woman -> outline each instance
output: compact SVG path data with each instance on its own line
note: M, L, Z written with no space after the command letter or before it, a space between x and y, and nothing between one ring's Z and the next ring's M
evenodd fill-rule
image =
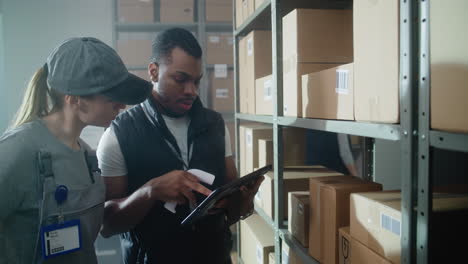
M97 39L91 38L72 38L59 45L47 58L47 63L34 74L25 94L22 104L10 129L0 139L0 263L98 263L93 245L101 225L105 192L101 177L95 174L97 168L88 146L78 137L85 126L90 125L106 127L126 104L136 104L145 100L150 94L151 84L129 73L119 57L113 49Z

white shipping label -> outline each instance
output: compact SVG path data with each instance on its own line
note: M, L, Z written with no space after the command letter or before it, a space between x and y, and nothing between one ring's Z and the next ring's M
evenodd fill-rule
M283 110L284 113L282 114L287 114L288 112L288 106L289 105L285 104Z
M264 101L271 101L272 99L272 83L271 79L269 79L264 82Z
M218 36L209 36L209 42L214 43L219 43L220 41L220 37Z
M227 78L227 64L215 64L214 67L214 72L215 78Z
M248 56L252 56L253 54L253 38L249 38L247 41L247 54Z
M257 263L259 264L263 264L263 249L258 243L256 246L256 251Z
M287 250L283 248L282 250L281 261L282 264L288 264L289 262L289 256Z
M224 88L220 88L222 89L216 89L216 98L229 98L229 90Z
M381 227L382 228L398 236L399 237L401 237L401 222L397 219L383 213L381 213L380 221Z
M349 78L349 71L347 70L338 69L337 71L336 69L336 87L335 89L336 93L341 94L348 94L349 92L348 84Z
M247 147L252 148L253 143L252 140L253 142L253 138L252 131L251 130L247 130L246 133L246 143Z

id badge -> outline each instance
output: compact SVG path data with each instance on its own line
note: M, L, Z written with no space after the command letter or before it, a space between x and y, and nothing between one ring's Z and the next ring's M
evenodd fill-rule
M74 220L66 221L60 224L55 224L42 227L41 232L42 251L44 259L47 259L56 256L70 253L81 249L80 222L78 218Z

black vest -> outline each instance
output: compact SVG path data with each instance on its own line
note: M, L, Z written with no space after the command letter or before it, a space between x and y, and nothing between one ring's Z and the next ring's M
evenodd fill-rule
M165 209L163 201L158 201L141 222L129 232L121 235L122 248L126 263L225 263L229 257L230 243L230 234L223 215L219 214L211 216L199 222L194 226L186 228L181 227L180 223L189 213L188 205L178 205L174 214ZM184 166L176 140L169 131L161 115L156 109L155 103L150 99L134 107L119 115L111 125L116 135L128 170L128 192L132 193L148 181L154 178L174 170L183 170ZM210 190L225 184L225 128L224 121L220 114L203 107L198 98L194 103L190 112L191 120L188 131L188 145L192 147L192 152L188 167L205 171L215 175L215 180L212 186L207 186ZM197 198L202 199L201 194Z

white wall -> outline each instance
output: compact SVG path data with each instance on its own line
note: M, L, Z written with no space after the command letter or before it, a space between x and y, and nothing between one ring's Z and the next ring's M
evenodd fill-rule
M0 14L3 14L3 34L0 22L0 118L0 134L4 131L20 104L24 90L29 79L38 67L44 64L48 55L54 47L67 38L77 36L94 36L112 46L112 14L112 0L0 0ZM2 78L2 68L4 68L4 73Z

